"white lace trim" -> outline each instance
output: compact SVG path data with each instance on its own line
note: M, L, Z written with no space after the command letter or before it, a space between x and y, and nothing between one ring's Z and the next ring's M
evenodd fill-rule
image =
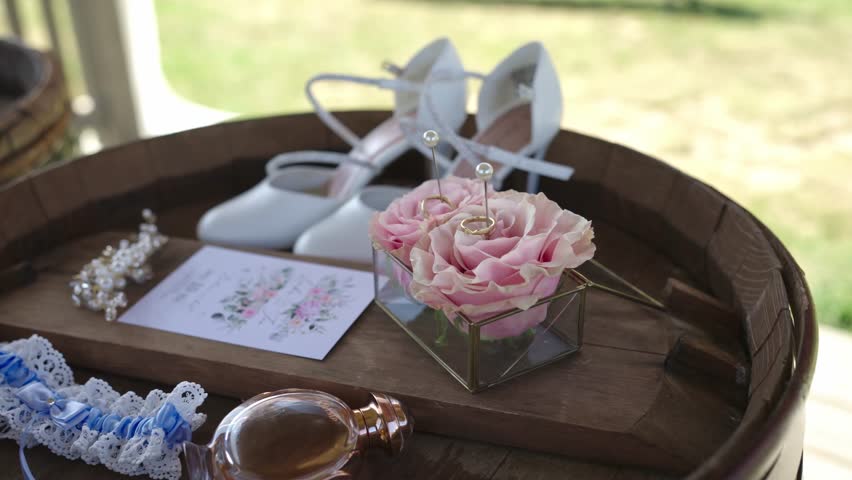
M195 412L207 396L200 384L181 382L168 394L159 390L153 390L144 399L132 391L120 395L105 381L93 377L83 385L74 384L73 375L64 358L46 339L34 334L32 337L0 345L0 349L21 357L29 368L36 373L43 382L66 399L85 403L106 413L122 416L151 416L166 402L173 404L183 419L195 430L205 421L206 415ZM92 430L87 426L66 430L58 427L46 417L37 417L30 428L26 446L45 445L54 453L73 460L80 459L90 464L102 464L114 471L129 475L147 475L155 479L178 480L182 469L179 458L180 445L168 446L164 440L165 432L160 428L155 428L150 435L123 439L111 433L105 434ZM14 439L18 441L32 419L32 411L15 396L16 389L4 384L0 388L0 439Z

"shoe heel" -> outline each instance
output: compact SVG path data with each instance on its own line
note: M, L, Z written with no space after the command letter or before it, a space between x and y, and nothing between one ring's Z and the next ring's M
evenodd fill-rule
M539 193L540 189L540 175L535 173L527 173L527 177L526 192L534 194ZM538 160L544 160L545 153L547 152L549 144L548 144L536 152L533 157Z

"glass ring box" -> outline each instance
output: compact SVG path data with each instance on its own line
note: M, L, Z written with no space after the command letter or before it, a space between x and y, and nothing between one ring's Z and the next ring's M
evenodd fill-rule
M554 294L541 299L528 310L513 309L475 322L461 313L449 318L443 311L433 309L413 298L409 290L413 272L398 259L385 251L373 248L375 302L432 357L471 392L480 391L578 352L582 348L584 320L593 297L597 302L614 295L654 308L662 308L662 304L629 283L596 261L590 260L576 269L566 269ZM605 295L587 295L594 289Z

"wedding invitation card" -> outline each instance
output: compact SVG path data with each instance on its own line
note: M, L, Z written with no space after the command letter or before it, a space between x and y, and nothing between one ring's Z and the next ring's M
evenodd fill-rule
M315 359L323 359L374 298L372 273L238 251L205 245L120 317L118 321L218 341Z

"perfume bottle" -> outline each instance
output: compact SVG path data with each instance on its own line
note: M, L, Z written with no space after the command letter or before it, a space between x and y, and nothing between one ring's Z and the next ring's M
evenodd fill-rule
M373 401L365 407L353 410L338 398L320 391L288 389L256 395L229 413L217 427L210 444L203 446L190 443L184 443L184 457L189 480L259 480L274 479L324 480L349 478L356 473L364 452L369 449L381 449L393 456L402 451L413 430L413 422L398 400L383 394L371 394Z

